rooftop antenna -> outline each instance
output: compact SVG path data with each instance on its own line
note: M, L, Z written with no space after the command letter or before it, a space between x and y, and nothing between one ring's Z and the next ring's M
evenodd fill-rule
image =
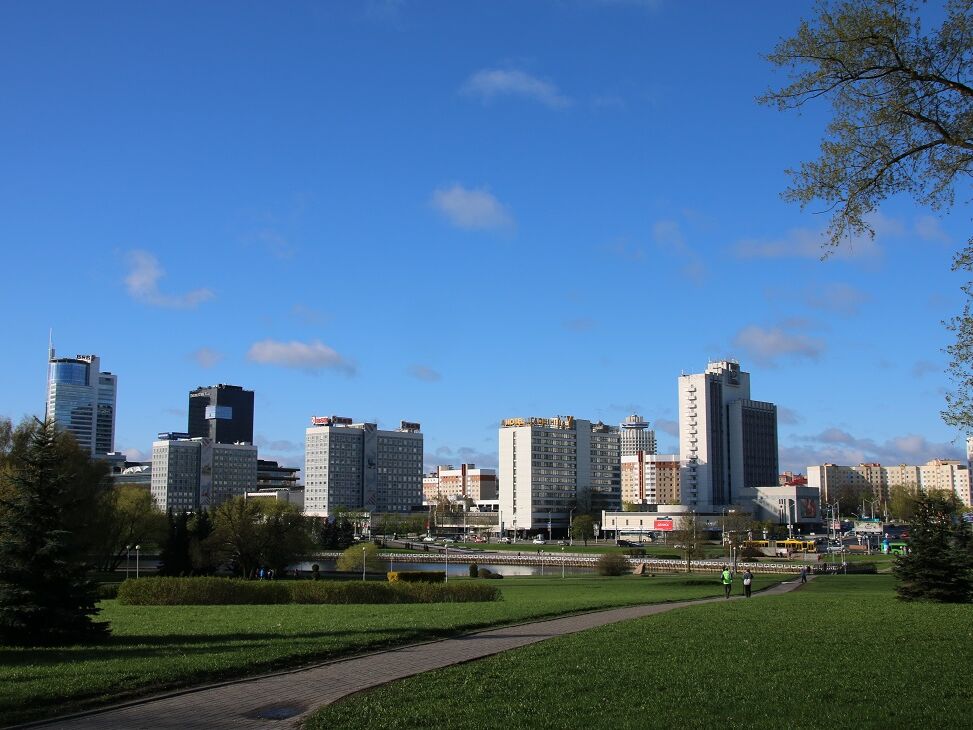
M49 333L49 347L48 352L49 356L49 360L53 360L55 353L53 343L53 328L50 328Z

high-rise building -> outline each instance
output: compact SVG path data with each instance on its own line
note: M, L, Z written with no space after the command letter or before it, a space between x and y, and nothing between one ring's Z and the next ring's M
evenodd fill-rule
M965 505L973 505L970 465L959 460L933 459L922 465L903 465L883 466L877 463L865 463L854 466L846 466L833 464L813 465L807 467L808 486L819 488L823 502L829 502L837 498L842 491L848 489L862 490L866 499L865 507L877 513L883 511L893 487L904 487L911 489L952 491Z
M618 510L621 504L620 483L620 436L617 428L568 416L550 418L515 418L503 420L499 432L499 495L501 528L515 531L545 529L550 525L552 529L565 530L573 509L575 515L591 511Z
M253 444L254 393L239 386L220 384L215 386L199 387L189 393L188 432L192 438L208 438L217 443L229 444L238 443Z
M743 490L778 484L777 414L775 404L750 400L750 374L740 369L739 363L732 361L710 362L705 373L679 376L680 454L683 464L681 483L683 503L703 507L731 505L743 496Z
M328 516L338 507L383 512L407 512L422 504L422 489L423 437L418 423L402 421L397 430L380 430L375 423L353 423L349 417L312 417L312 426L306 429L305 470L305 510L308 514Z
M646 454L655 454L657 450L655 431L649 428L649 422L636 414L631 414L619 425L621 456L635 456L639 452Z
M95 457L104 456L114 451L114 440L117 388L117 377L109 372L100 372L100 359L93 355L79 355L74 358L57 358L52 345L49 350L48 386L46 408L46 418L52 420L63 430L71 433L81 448Z
M191 511L218 506L232 497L241 496L257 488L257 447L247 444L219 444L207 438L186 438L184 434L159 434L160 439L153 443L150 489L154 503L162 510Z
M498 499L498 486L496 469L476 468L475 464L461 464L459 468L455 468L451 465L438 466L436 472L423 477L423 498L425 502L433 502L440 497L464 497L477 501Z
M621 455L621 500L634 505L665 504L680 504L680 455L662 455L640 452L634 455Z

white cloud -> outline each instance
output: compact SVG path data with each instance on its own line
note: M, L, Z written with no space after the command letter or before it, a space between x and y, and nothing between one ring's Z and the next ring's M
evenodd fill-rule
M858 438L841 428L831 427L817 434L800 437L797 444L780 447L780 469L804 472L807 466L831 463L842 465L857 465L861 463L880 463L884 465L911 464L922 464L933 459L964 459L963 449L955 444L929 441L923 436L912 434L891 437L882 443L866 438Z
M596 324L595 320L585 317L580 317L574 319L568 320L563 323L564 328L572 332L584 332L589 331L595 328Z
M562 94L554 84L519 70L483 69L474 73L465 81L460 90L462 94L480 99L484 103L489 103L500 96L512 96L524 98L538 102L552 108L562 108L570 106L573 102L570 98Z
M498 452L482 452L467 446L461 446L457 448L449 446L439 446L431 455L427 454L424 461L424 470L428 472L434 472L437 466L450 464L458 467L461 463L473 464L482 468L497 468L498 462Z
M819 287L809 289L806 294L806 304L813 308L838 313L846 316L850 316L858 313L861 304L867 300L868 296L860 290L850 285L836 282Z
M209 368L213 367L223 359L223 354L211 348L204 346L191 353L191 358L203 368Z
M779 423L791 425L799 423L802 419L798 413L792 409L778 405L777 409L778 419Z
M734 338L733 345L743 351L761 365L773 366L779 358L784 357L795 359L807 358L816 361L825 349L823 341L801 334L787 331L783 326L764 328L757 325L750 325L740 330Z
M677 421L669 419L664 419L660 418L655 420L654 424L656 429L672 436L679 436L679 425Z
M151 461L151 454L148 454L137 448L128 448L123 450L127 460L134 462L140 462Z
M211 290L204 288L196 289L181 295L165 294L159 290L159 281L166 275L155 256L148 252L136 249L128 254L129 272L125 278L125 285L129 295L138 301L154 306L170 308L193 308L215 296Z
M928 373L935 372L941 369L933 362L926 360L918 360L914 365L911 370L912 375L918 378L923 376Z
M510 228L514 226L514 221L504 205L485 188L474 189L466 188L456 183L452 187L436 189L432 194L431 205L451 223L460 228L468 230L492 230Z
M433 369L425 365L419 364L412 364L407 370L408 374L417 379L428 382L435 382L441 380L442 377L440 373Z
M356 373L356 364L342 356L332 348L316 340L307 343L298 341L283 342L269 339L253 343L247 354L249 360L262 364L270 364L316 372L323 370L335 370L350 376Z
M915 234L925 241L932 241L944 243L952 243L952 238L940 227L940 220L936 217L929 215L919 216L914 225Z
M745 239L738 242L733 248L739 258L780 258L789 257L819 259L826 257L838 259L874 259L883 255L879 242L882 238L902 236L906 231L901 221L875 213L866 220L876 233L874 237L865 234L847 237L837 248L830 246L825 230L821 229L796 228L788 230L782 237L773 239Z

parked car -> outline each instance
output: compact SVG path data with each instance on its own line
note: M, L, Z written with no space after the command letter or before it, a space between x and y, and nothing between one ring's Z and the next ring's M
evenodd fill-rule
M546 541L540 536L538 536L533 539L533 544L542 545L546 544Z
M511 544L511 539L508 537L501 537L496 541L500 544Z
M441 541L444 545L453 544L455 543L455 540L451 538L445 538Z
M427 535L422 538L423 543L424 542L429 542L427 543L435 542L435 537L431 535Z

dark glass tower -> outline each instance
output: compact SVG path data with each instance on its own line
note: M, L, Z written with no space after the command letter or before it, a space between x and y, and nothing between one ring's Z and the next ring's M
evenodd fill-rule
M253 443L254 393L239 386L219 384L215 386L199 387L189 393L188 430L190 437L195 438L200 437L209 438L218 443Z

